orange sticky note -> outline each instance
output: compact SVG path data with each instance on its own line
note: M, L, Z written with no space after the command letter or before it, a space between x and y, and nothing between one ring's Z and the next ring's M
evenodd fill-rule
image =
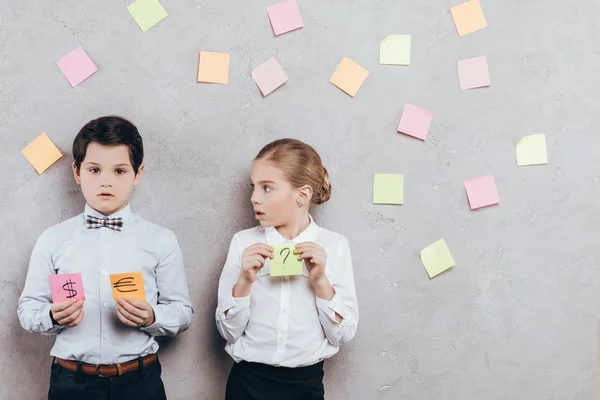
M369 74L367 70L347 57L344 57L329 80L330 82L349 95L353 97L355 96Z
M479 0L471 0L453 7L450 10L459 36L463 36L470 33L480 30L487 27L487 23L480 4Z
M45 133L42 134L22 150L22 154L26 157L38 174L42 173L62 157L63 156L59 150Z
M116 300L120 298L127 298L139 300L146 300L143 278L142 272L131 272L129 273L113 274L109 275L112 291L113 299Z
M201 51L199 56L198 75L198 82L206 83L227 84L228 82L230 55L225 53L218 53Z

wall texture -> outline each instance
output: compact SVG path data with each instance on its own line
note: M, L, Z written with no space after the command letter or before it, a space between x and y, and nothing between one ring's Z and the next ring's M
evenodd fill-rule
M42 230L82 211L84 202L69 170L71 141L82 124L102 114L119 114L132 119L140 128L147 148L146 174L132 201L134 212L176 231L183 249L196 315L192 329L162 346L164 377L170 399L222 399L230 364L213 321L218 279L231 235L254 224L249 204L248 165L264 143L288 135L315 145L331 174L334 189L331 201L313 212L320 225L348 236L352 247L361 315L360 327L354 340L326 365L326 391L330 400L397 399L591 399L595 390L596 318L600 278L598 237L600 180L598 103L600 60L600 2L588 0L481 0L489 28L461 38L457 34L448 10L457 0L298 0L306 28L274 38L265 11L271 0L236 1L230 0L183 1L163 0L170 17L143 34L125 9L130 0L0 0L0 249L0 370L2 399L44 399L48 383L52 338L23 333L16 316L16 303L24 283L30 251ZM19 151L42 132L47 132L66 156L39 178ZM195 82L199 50L231 53L230 85L202 85ZM73 90L53 63L81 44L100 70ZM406 174L405 204L401 206L372 205L372 175L378 171ZM394 133L405 101L434 111L429 140L423 142ZM455 61L482 55L488 56L493 86L487 89L460 92ZM501 205L474 212L469 210L462 181L491 173L496 177ZM342 57L347 55L371 72L354 100L327 82ZM379 42L392 32L412 34L412 66L408 67L379 66ZM548 166L516 168L515 145L522 135L547 133L549 160ZM250 76L250 70L275 54L290 79L281 89L263 99ZM420 249L444 237L458 265L430 281L418 257Z

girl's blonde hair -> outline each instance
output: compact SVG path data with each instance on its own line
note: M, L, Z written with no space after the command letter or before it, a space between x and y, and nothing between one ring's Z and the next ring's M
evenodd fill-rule
M254 160L262 160L271 162L277 165L284 173L287 179L295 189L306 185L312 186L313 194L311 202L315 204L322 204L329 200L331 193L331 185L328 173L326 169L323 165L319 155L313 147L301 141L289 138L285 138L270 143L262 148Z

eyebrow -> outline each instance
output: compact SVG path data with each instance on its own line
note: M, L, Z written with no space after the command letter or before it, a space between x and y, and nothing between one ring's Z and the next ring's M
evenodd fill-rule
M269 180L262 180L264 181L260 181L255 184L262 184L268 183L275 184L276 182ZM250 182L252 184L254 184L251 180Z
M87 161L89 162L84 163L84 165L99 166L100 166L100 164L92 161ZM121 163L114 166L115 167L130 167L130 164L125 163Z

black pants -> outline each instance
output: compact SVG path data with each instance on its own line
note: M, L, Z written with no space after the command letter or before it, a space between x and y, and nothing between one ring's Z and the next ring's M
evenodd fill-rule
M51 370L50 385L48 400L134 400L138 399L149 400L167 400L161 376L161 365L157 360L156 362L140 370L133 371L120 376L110 377L101 377L72 372L54 363Z
M308 367L294 368L276 367L263 364L245 362L233 364L227 383L226 392L226 400L324 400L323 373L323 362Z

